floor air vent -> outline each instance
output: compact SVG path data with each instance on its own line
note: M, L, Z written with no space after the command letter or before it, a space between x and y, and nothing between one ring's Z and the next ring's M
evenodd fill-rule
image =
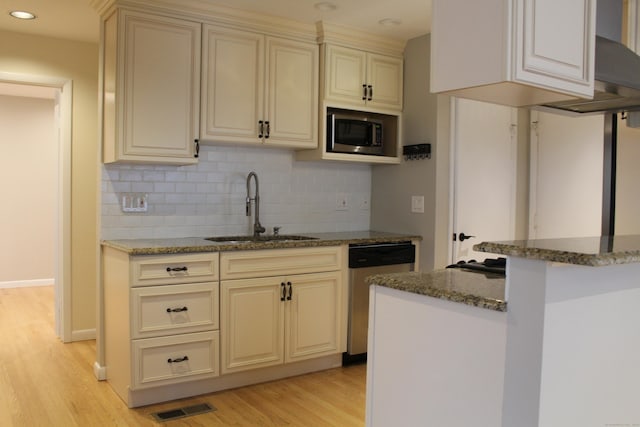
M216 408L206 403L203 403L187 407L169 410L152 414L154 418L158 421L167 421L190 416L204 413L214 411L216 410Z

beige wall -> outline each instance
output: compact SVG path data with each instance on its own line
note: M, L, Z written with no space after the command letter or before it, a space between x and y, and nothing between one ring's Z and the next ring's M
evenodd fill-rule
M98 83L98 44L70 41L3 31L0 31L0 72L5 72L71 79L73 83L72 131L71 210L72 227L71 232L71 287L72 331L82 331L96 328L96 277L97 272L96 259L96 197L97 185L98 107L97 103Z
M54 99L32 98L0 95L0 192L3 206L0 217L0 284L17 285L22 283L39 284L53 284L54 272L54 259L57 177L57 145L54 115Z
M448 134L442 132L448 130L448 97L439 97L429 92L430 48L430 35L425 35L408 41L405 50L404 100L403 123L403 145L426 143L432 143L432 158L427 160L402 161L401 165L377 165L372 168L371 229L420 234L424 239L421 246L421 270L428 271L445 265L447 256L449 211L449 142ZM410 212L412 195L424 196L425 210L424 214Z

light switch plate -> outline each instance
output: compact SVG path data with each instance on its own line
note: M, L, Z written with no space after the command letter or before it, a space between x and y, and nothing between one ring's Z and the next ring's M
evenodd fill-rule
M411 212L414 213L424 213L424 196L412 196L411 203Z

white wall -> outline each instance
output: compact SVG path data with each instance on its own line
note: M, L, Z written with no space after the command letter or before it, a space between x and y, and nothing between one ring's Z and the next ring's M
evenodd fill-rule
M601 234L603 171L603 137L604 120L602 115L571 117L552 113L532 112L532 169L530 238L551 238L597 236Z
M618 114L618 143L616 196L615 234L640 234L640 199L639 195L640 183L640 169L638 162L640 159L640 129L627 127L625 121L624 122Z
M2 198L0 216L0 285L13 286L38 283L43 280L53 284L54 272L54 247L56 216L57 146L54 112L54 101L50 99L34 98L0 95L0 193Z
M322 162L300 162L293 159L294 153L290 150L254 147L202 146L198 165L184 166L106 165L102 166L102 239L182 237L246 234L251 232L252 218L245 217L246 178L249 171L255 171L259 178L261 203L260 220L271 235L273 226L282 226L281 234L313 232L356 231L369 229L371 184L371 166L362 164ZM148 193L149 208L147 213L123 213L121 209L121 193L136 192ZM337 193L347 194L348 210L336 210Z

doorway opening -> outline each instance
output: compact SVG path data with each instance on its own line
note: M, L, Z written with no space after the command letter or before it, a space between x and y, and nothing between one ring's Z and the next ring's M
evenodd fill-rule
M51 187L53 192L53 256L53 270L55 333L64 342L72 342L71 323L71 286L70 282L71 266L71 128L72 81L65 79L0 72L0 95L11 97L51 98L53 109L51 113L54 117L53 134L52 139L55 146L47 161L56 163L52 166L54 183ZM30 163L39 153L20 160L21 164L33 174L38 174L37 167ZM28 199L31 195L26 189L15 202ZM21 210L20 202L7 206L14 212ZM19 191L24 186L18 181L12 183ZM24 285L38 285L38 281L25 281ZM37 204L32 205L31 209L37 209ZM38 245L37 241L29 244Z

